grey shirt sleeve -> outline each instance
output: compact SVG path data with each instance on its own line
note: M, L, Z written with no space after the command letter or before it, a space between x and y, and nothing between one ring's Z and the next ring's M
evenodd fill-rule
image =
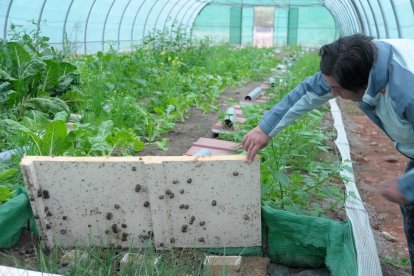
M330 92L330 88L323 77L322 73L318 72L313 76L308 78L291 91L277 104L270 110L266 112L259 124L262 131L268 136L273 137L285 127L289 124L293 122L302 115L318 107L322 104L330 99L334 98Z

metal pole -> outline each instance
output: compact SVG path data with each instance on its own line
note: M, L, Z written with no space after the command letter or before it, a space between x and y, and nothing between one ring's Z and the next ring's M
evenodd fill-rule
M401 28L398 16L396 11L396 7L394 1L395 0L390 0L390 1L392 8L394 16L394 18L396 22L397 30L398 34L398 38L401 38L402 36L401 32Z
M350 3L357 16L358 21L360 29L360 33L365 33L365 27L363 23L362 17L359 10L356 5L354 1L355 0L350 0Z
M110 6L107 13L104 23L102 35L102 52L104 52L105 35L107 21L109 16L110 11L111 11L114 4L116 0L113 0L113 1Z
M201 5L195 1L187 10L183 15L182 19L181 20L181 25L184 25L184 23L183 23L185 19L185 18L187 18L187 22L185 25L185 31L187 31L188 22L190 18L191 14L189 17L186 17L187 15L187 13L191 10L192 12L191 13L192 15L195 11L197 9L192 7L196 4L198 4L199 7Z
M44 9L45 5L47 1L48 0L44 0L44 1L41 8L38 18L37 23L37 35L39 34L40 30L40 23Z
M158 15L155 23L155 29L156 27L158 24L158 23L160 16L161 15L168 4L169 2L170 4L170 0L167 0L165 4L165 6L164 4Z
M381 15L383 19L384 25L386 36L386 38L389 38L389 28L387 20L385 14L383 7L381 3L381 1L377 1L378 4L380 9ZM395 15L394 16L395 18Z
M142 7L146 1L147 0L144 0L140 6L139 7L136 14L135 15L132 26L131 33L131 47L132 49L133 37L134 29L136 20L139 13Z
M165 23L164 21L164 25L163 30L165 30L167 21L168 21L169 16L170 18L171 13L174 9L176 6L173 6L170 10L168 14ZM180 9L183 8L186 3L186 1L179 0L180 3L181 1L185 3L182 5L181 5Z
M146 27L148 22L148 18L149 18L154 7L158 2L160 0L157 0L153 2L155 3L151 6L151 7L149 11L145 20L143 32L142 37L142 39L144 39L146 30Z
M194 1L187 1L186 0L185 5L184 4L177 14L175 18L179 18L181 13L185 10L188 11L188 10L194 3ZM182 21L183 18L180 19L182 20L177 20L178 23L179 21L179 27L177 28L181 29ZM184 7L188 6L188 8L187 9ZM184 12L183 16L184 16L186 12ZM172 32L170 35L170 38L172 38L171 36Z
M331 6L328 6L326 3L326 1L323 1L323 4L331 14L334 20L337 27L336 29L339 29L339 35L342 36L343 32L343 30L341 22L340 22L337 14L335 10L335 7Z
M13 1L14 0L11 0L9 3L9 5L6 13L4 27L4 32L3 37L6 41L7 37L7 30L8 20L11 8Z
M354 33L358 32L359 29L360 31L360 25L358 20L357 15L354 9L353 8L352 4L348 0L344 2L344 6L345 5L348 12L349 17L352 22L352 28L351 32Z
M195 20L204 8L206 5L205 3L201 3L193 12L190 16L188 20L186 25L186 29L189 29L190 20L193 18L191 25L190 34L190 39L191 41L193 29ZM194 16L194 14L197 10L197 14Z
M410 1L413 13L414 15L414 0L412 0Z
M377 38L381 38L380 37L379 29L376 17L374 12L372 6L368 0L367 3L371 11L371 13L373 17L376 28Z
M72 0L69 6L65 15L64 23L63 27L62 38L62 44L64 48L65 45L65 39L66 29L67 21L71 8L73 4L74 0Z
M87 36L87 32L89 21L90 15L95 4L96 0L94 0L88 12L87 18L85 23L84 40L84 53L87 54L87 44L86 40Z
M125 13L130 4L132 0L129 0L122 13L118 28L118 39L117 37L118 43L118 52L120 49L120 33L123 20Z
M358 10L362 10L363 14L364 12L365 21L366 21L369 32L370 37L371 36L373 35L373 31L367 14L366 11L363 6L361 1L359 0L355 0L358 1L359 5L361 8L362 9L357 8ZM363 33L366 34L368 33Z
M338 15L341 22L341 26L345 26L345 28L343 28L343 35L348 35L353 32L350 30L350 26L352 26L352 22L349 19L347 15L347 10L342 7L341 5L344 4L341 2L334 2L330 4L337 6L336 7L337 15L337 17ZM345 24L342 24L343 23Z

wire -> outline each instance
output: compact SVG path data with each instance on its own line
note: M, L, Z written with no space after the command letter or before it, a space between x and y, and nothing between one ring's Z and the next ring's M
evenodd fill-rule
M287 8L294 7L317 7L324 6L324 5L321 0L309 1L305 1L305 3L291 3L293 2L289 0L273 1L267 0L263 1L243 0L236 1L236 0L232 1L226 0L197 0L197 2L209 4L213 5L228 6L254 6L267 6Z

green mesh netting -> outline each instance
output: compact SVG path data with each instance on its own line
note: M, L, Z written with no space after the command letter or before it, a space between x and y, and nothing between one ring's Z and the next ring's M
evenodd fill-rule
M326 266L330 271L333 276L338 275L340 276L345 275L350 276L357 275L357 261L351 225L349 221L342 223L331 219L300 215L296 215L283 210L279 210L264 206L262 209L262 226L263 248L258 247L240 248L217 248L205 250L210 253L222 255L260 256L265 255L269 257L272 262L295 268L316 268Z
M0 206L0 248L8 248L12 247L16 244L20 237L21 231L26 227L29 220L33 217L32 212L26 192L23 188L18 188L16 191L16 196L10 200Z
M277 210L266 206L261 208L263 219L267 232L267 253L272 262L278 263L293 267L319 267L324 265L331 271L332 275L357 275L357 261L351 225L349 221L342 223L329 219L309 216L297 215L281 210Z

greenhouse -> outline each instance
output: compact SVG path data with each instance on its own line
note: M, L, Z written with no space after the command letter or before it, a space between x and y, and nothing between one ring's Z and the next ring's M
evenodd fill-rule
M0 275L13 275L171 275L411 275L414 246L411 219L414 194L414 95L411 90L414 84L414 1L402 0L282 0L1 0L0 5Z

